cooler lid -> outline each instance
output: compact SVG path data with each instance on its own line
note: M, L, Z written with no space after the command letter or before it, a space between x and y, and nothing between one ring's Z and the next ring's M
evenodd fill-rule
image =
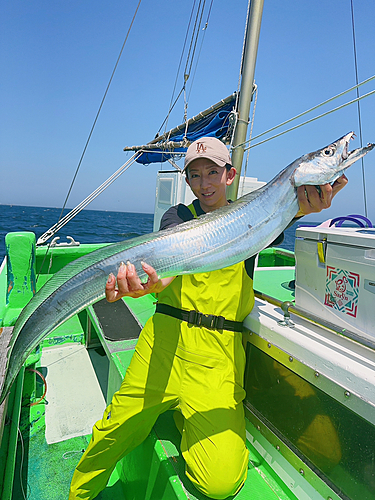
M309 227L297 227L296 233L296 237L316 241L325 239L329 242L337 244L363 247L375 249L375 228L365 228L357 227L353 228L349 227L321 227L323 226Z

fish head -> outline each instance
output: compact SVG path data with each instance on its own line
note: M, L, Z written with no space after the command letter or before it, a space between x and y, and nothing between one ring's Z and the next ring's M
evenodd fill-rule
M354 132L350 132L331 144L321 149L303 156L297 161L297 165L292 177L295 188L302 185L322 185L334 182L349 166L362 157L374 148L375 144L368 144L367 146L350 151L348 149L350 140L355 137Z

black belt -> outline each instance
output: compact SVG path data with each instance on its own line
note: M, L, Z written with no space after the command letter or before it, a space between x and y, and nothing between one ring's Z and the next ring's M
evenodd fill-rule
M194 310L189 311L180 309L166 304L157 303L156 308L156 312L164 314L189 323L189 325L201 326L209 329L226 330L237 332L243 332L243 324L242 322L227 320L223 316L207 315Z

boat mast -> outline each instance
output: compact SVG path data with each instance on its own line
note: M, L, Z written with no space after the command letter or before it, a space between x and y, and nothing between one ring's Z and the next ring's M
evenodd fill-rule
M235 131L233 142L232 164L236 168L237 172L234 182L227 188L227 198L234 200L237 198L238 189L244 152L244 146L235 147L246 141L249 118L250 106L252 98L253 86L255 69L262 15L264 0L251 0L250 10L246 33L244 55L241 76L241 83L238 110L238 119Z

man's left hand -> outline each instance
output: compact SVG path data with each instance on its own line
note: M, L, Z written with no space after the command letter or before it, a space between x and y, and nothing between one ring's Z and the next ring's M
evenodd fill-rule
M345 187L348 182L347 178L344 174L336 180L333 184L327 184L319 186L319 190L314 186L311 185L301 186L297 188L297 193L299 204L299 210L296 217L300 217L312 213L316 213L330 207L334 197L341 189Z

